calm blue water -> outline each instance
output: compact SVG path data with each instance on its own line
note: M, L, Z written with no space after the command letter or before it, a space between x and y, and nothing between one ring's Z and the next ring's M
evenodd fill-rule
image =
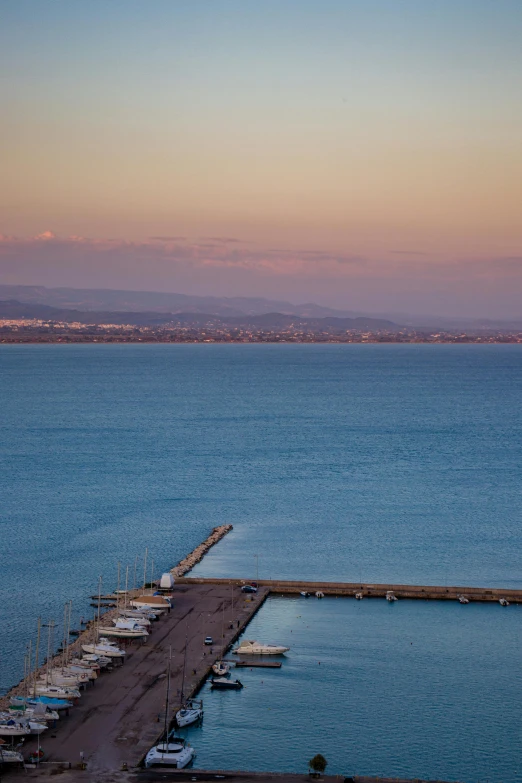
M147 545L158 575L196 545L216 523L233 522L234 530L197 568L202 574L273 577L522 586L521 480L522 470L522 346L511 346L123 345L45 346L0 346L0 407L2 442L0 457L0 628L0 689L6 689L22 675L24 646L35 630L37 616L60 619L64 600L73 598L76 619L90 611L85 596L95 592L100 573L106 590L116 587L117 561L129 566L132 584L136 555L138 580L143 578L142 555ZM512 673L510 654L520 650L520 611L512 606L484 630L488 644L505 640L491 666ZM419 721L441 723L445 703L411 709L414 695L401 665L396 665L397 708L412 731ZM463 658L459 675L461 698L483 693L477 647L468 636L471 653ZM482 748L493 716L490 701L482 701L480 731L468 715L465 729ZM429 637L430 608L407 619L408 633ZM394 746L414 777L425 773L421 755L405 755L402 739ZM461 638L462 626L446 620L439 626L450 647ZM477 754L476 778L514 780L481 766ZM310 630L311 649L322 650L325 634ZM519 714L515 692L503 702L505 713ZM335 682L323 679L324 699L336 700ZM373 748L382 741L382 730L365 726ZM278 766L292 769L296 759L287 740L288 756ZM299 706L289 704L283 737ZM395 769L392 756L384 754L382 771ZM356 771L370 770L370 759Z
M366 774L467 781L518 781L522 776L520 705L522 694L522 671L520 665L520 628L522 607L514 607L510 615L498 605L482 606L453 603L400 601L393 605L381 600L270 598L249 626L247 637L290 645L281 670L241 669L231 673L245 685L243 691L215 692L207 685L202 690L205 714L201 728L192 727L184 732L197 751L196 767L204 768L306 771L308 760L319 752L326 756L329 772L348 775Z

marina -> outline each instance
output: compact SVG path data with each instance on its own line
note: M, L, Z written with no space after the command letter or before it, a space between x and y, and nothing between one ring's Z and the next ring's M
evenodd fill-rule
M464 587L438 587L268 580L213 579L184 576L206 551L231 530L231 525L213 529L209 537L171 571L170 589L153 593L155 587L115 593L116 607L107 609L98 595L98 621L89 623L79 637L67 644L67 605L65 609L63 652L44 665L39 673L38 687L35 672L0 701L0 708L6 710L25 702L33 689L38 700L50 702L39 709L65 708L67 717L53 723L52 734L46 725L27 730L13 720L4 732L24 739L23 748L9 748L9 752L23 750L26 760L36 758L39 765L62 763L73 766L79 761L95 774L166 764L170 755L194 764L195 753L175 732L175 726L203 725L203 738L208 732L209 715L202 725L206 688L219 693L251 688L249 684L231 676L234 667L246 671L281 670L288 645L242 638L238 647L234 646L268 598L275 607L287 600L325 618L329 615L332 598L385 598L386 602L422 598L429 600L481 603L490 606L494 601L505 606L522 603L522 591ZM163 704L167 676L170 702ZM112 632L118 634L114 642L104 638ZM91 680L100 679L95 688L85 686ZM364 603L352 602L364 612ZM101 671L105 659L110 671ZM261 630L259 638L265 639L266 631ZM45 761L39 758L45 746ZM257 682L267 692L263 680ZM49 680L49 671L57 673Z

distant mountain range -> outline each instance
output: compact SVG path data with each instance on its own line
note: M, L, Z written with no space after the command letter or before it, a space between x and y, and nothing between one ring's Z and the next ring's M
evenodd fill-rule
M200 313L227 316L258 315L274 312L299 315L305 317L356 317L366 314L332 309L311 303L298 306L285 301L271 300L262 298L236 297L195 296L175 293L147 292L101 289L48 288L42 286L0 285L0 300L15 300L25 303L41 304L68 309L72 308L87 311L190 313Z
M220 317L220 324L255 325L252 316L270 316L269 321L259 323L280 328L284 327L283 316L289 316L294 324L296 316L312 328L321 328L314 325L317 319L348 319L347 324L357 320L357 327L335 323L340 328L387 328L402 325L429 330L439 329L487 331L494 330L505 331L522 329L522 318L503 321L490 319L455 318L430 315L417 316L405 313L368 313L363 311L341 310L310 303L296 305L289 302L255 297L232 297L196 296L176 293L148 292L104 289L49 288L42 286L12 285L0 285L0 298L3 302L3 317L23 317L19 315L7 315L6 302L11 302L12 313L16 309L14 303L57 308L55 315L39 315L37 310L27 317L62 320L74 320L91 323L134 323L144 325L159 325L177 318L177 322L204 325L211 318Z
M271 330L284 329L291 326L318 331L326 330L330 331L396 329L401 328L389 320L363 317L353 318L339 318L335 317L317 318L275 312L256 315L217 315L210 313L188 312L184 313L152 312L89 311L54 307L42 304L24 303L12 299L0 301L0 318L11 319L35 319L47 321L72 322L98 325L103 324L130 325L156 327L167 325L201 328L210 326L231 328L248 327Z

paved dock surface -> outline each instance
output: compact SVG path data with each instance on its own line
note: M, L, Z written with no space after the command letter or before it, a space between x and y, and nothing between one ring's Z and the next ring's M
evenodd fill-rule
M427 781L419 779L381 778L361 776L346 777L342 775L326 775L314 778L305 773L300 774L284 773L189 769L178 771L166 768L151 770L134 770L127 772L118 771L114 772L101 771L96 774L89 771L64 770L57 779L62 783L158 783L168 781L183 783L187 781L227 781L231 783L444 783L440 781ZM12 773L8 778L13 781L17 775L25 780L29 778L39 778L42 782L51 776L51 771L41 769L37 771L30 770ZM53 773L52 779L56 779Z
M102 771L118 771L124 761L130 769L137 764L157 739L163 728L163 719L158 719L165 706L167 660L171 650L171 714L179 707L186 639L188 635L185 691L187 695L204 681L212 664L222 656L224 650L239 634L265 599L269 591L262 589L255 595L246 595L227 585L175 586L171 612L153 624L153 631L144 644L135 642L130 646L124 664L116 666L114 671L101 674L94 684L84 691L78 705L72 709L69 716L59 719L56 730L50 728L41 738L42 747L51 761L69 761L74 765L78 764L82 751L88 766L89 780L98 780ZM35 738L25 744L24 755L36 745ZM215 643L212 647L203 645L206 635L212 636ZM221 642L223 624L225 637Z
M317 590L327 595L354 597L358 593L362 594L363 598L380 598L385 597L387 592L391 591L399 598L406 598L426 600L458 600L459 595L463 595L473 602L498 602L500 598L505 598L511 603L522 603L522 590L510 588L501 588L415 585L336 582L316 582L277 580L258 580L259 586L268 589L270 593L296 595L307 591L312 597ZM218 578L192 577L186 577L179 580L179 584L195 584L236 585L245 584L245 580Z

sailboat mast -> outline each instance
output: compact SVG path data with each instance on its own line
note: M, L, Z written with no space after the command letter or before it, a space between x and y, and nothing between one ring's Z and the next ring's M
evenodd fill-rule
M67 630L66 651L66 666L69 661L69 643L71 626L72 604L72 599L68 603L68 626Z
M65 668L66 662L67 635L67 622L68 606L68 602L65 602L64 607L64 621L63 628L62 651L62 673Z
M147 568L147 564L148 548L145 549L144 566L143 589L144 594L145 593L146 579Z
M170 686L171 663L172 653L172 648L170 645L169 652L169 656L167 672L167 679L166 702L165 707L164 726L165 744L168 740L168 718L169 708Z
M97 617L96 640L96 644L99 640L100 618L101 595L102 585L102 576L100 576L99 579L98 605L97 613Z
M34 684L34 692L33 694L36 698L37 674L39 662L39 651L41 631L41 619L42 618L38 617L37 633L37 637L35 653L35 661Z
M127 565L126 570L125 590L124 607L126 610L127 608L128 589L129 569L129 565Z
M27 673L25 681L25 694L27 698L29 695L30 684L32 669L32 640L30 639L28 644L27 665Z

